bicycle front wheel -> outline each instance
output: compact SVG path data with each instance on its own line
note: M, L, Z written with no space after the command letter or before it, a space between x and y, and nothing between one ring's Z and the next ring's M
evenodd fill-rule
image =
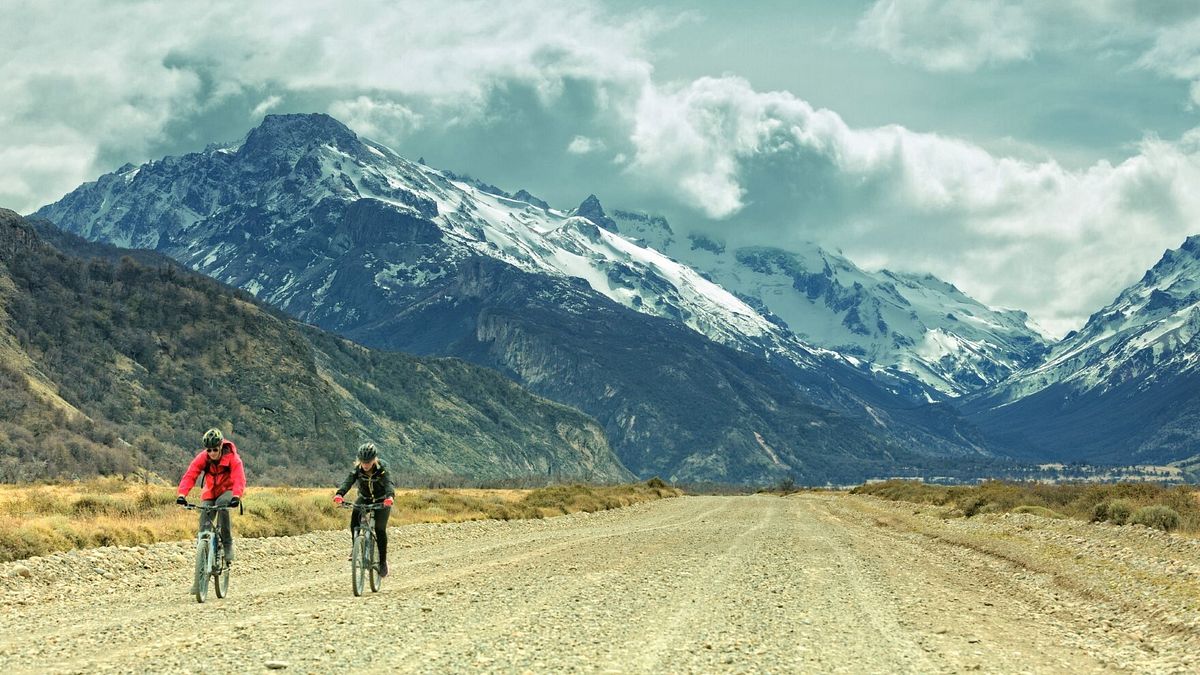
M207 595L210 570L211 565L210 556L210 544L203 538L199 538L197 542L196 556L194 576L194 594L197 602L201 603L205 602Z
M366 549L366 545L365 537L361 534L354 536L353 543L351 560L352 584L352 588L354 596L361 596L365 583L367 564L365 553Z
M229 579L230 575L229 571L229 567L224 564L224 555L218 555L215 561L211 576L216 593L218 598L225 598L228 594Z
M368 537L366 543L367 553L366 557L370 588L372 592L378 592L381 586L378 566L376 558L376 545L374 537Z

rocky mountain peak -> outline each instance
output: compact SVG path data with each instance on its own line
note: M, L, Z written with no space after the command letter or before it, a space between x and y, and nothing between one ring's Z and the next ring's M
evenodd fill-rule
M1193 235L1185 240L1179 249L1168 249L1152 268L1148 269L1137 284L1125 290L1119 298L1118 302L1144 292L1138 289L1159 286L1164 288L1179 279L1185 279L1185 285L1191 289L1195 287L1194 279L1200 276L1200 235Z
M585 218L589 220L597 225L615 233L620 231L619 230L616 222L607 216L598 198L593 193L585 199L575 211L575 215Z
M1194 256L1200 258L1200 235L1192 235L1186 239L1181 248L1181 250L1190 253Z
M361 145L357 135L342 123L328 115L320 113L290 114L267 115L259 126L250 131L238 152L253 154L278 154L293 155L316 144L328 144L351 153Z
M525 202L543 209L549 209L550 205L543 200L533 195L524 189L519 189L513 196L513 198Z

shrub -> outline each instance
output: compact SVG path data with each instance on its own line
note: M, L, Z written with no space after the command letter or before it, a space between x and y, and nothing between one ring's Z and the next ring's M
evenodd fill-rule
M1103 522L1107 520L1109 516L1108 511L1108 502L1102 501L1095 504L1092 511L1091 522Z
M786 496L796 491L796 481L791 475L781 478L777 485L777 491L780 492L781 496Z
M1165 531L1171 531L1178 528L1180 524L1180 515L1173 509L1164 505L1152 505L1137 509L1132 515L1129 522L1133 524L1138 524Z
M943 505L952 500L953 494L950 488L943 486L930 485L915 481L895 479L862 485L851 490L851 494L863 494L872 495L894 501L905 501L938 505Z
M1132 503L1128 500L1124 499L1115 499L1108 503L1107 510L1108 520L1118 525L1122 525L1126 524L1134 511Z
M962 511L964 516L969 518L981 512L981 511L988 503L986 499L982 497L970 497L960 505Z

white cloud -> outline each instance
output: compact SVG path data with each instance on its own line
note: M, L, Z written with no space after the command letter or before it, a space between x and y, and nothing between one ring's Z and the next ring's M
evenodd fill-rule
M606 146L603 141L599 139L586 137L581 135L576 135L567 146L566 151L571 154L578 155L584 155L604 150Z
M0 148L4 148L2 172L20 177L0 187L0 201L23 213L49 196L63 193L92 176L92 162L104 149L120 147L136 153L161 137L168 121L193 107L201 82L195 73L164 66L163 57L172 47L170 36L148 30L132 40L119 38L144 17L161 22L184 20L189 10L181 8L177 15L160 8L112 3L105 12L62 12L60 8L36 9L37 5L23 4L5 8L5 20L0 23L0 43L3 47L4 76L0 80ZM59 14L80 25L65 27L61 21L47 21L43 11Z
M1139 65L1182 79L1197 80L1200 76L1200 17L1189 22L1163 29L1156 37L1153 47L1144 54L1139 61Z
M630 170L671 190L712 218L730 220L732 234L774 241L813 239L839 245L853 257L875 260L891 268L935 272L989 303L1026 309L1050 329L1073 327L1139 276L1165 250L1200 229L1200 199L1190 187L1200 183L1200 130L1174 143L1151 138L1143 142L1139 153L1114 167L1105 161L1081 171L1070 171L1052 161L1030 162L995 156L969 142L892 127L852 129L834 112L817 109L788 93L757 93L743 79L710 77L671 91L649 89L643 95L633 136L638 151ZM803 185L806 191L764 211L755 208L774 198L780 187ZM765 225L764 213L793 213Z
M1156 37L1153 47L1139 58L1138 65L1153 71L1180 79L1191 80L1189 91L1191 105L1200 106L1200 17L1189 21L1163 29Z
M133 159L148 159L143 152L162 138L169 126L239 95L257 94L245 114L256 116L276 107L292 93L333 99L330 108L349 113L360 130L382 131L394 121L409 125L421 122L409 102L452 113L444 116L460 121L484 114L480 107L497 83L515 80L533 88L548 106L560 95L565 81L641 82L649 77L650 66L641 55L641 42L661 24L649 13L619 19L605 15L595 0L568 0L553 3L519 0L498 5L477 0L370 0L349 5L321 0L300 0L290 3L246 3L224 0L209 3L117 2L74 2L70 11L26 2L6 8L0 32L5 75L0 80L0 147L9 148L5 172L23 177L0 185L0 202L25 213L110 167L91 164L109 151ZM39 152L58 159L30 164Z
M271 110L277 107L283 100L281 96L275 95L271 95L254 107L250 115L253 120L261 117Z
M986 64L1025 60L1031 57L1035 26L1021 4L996 0L879 0L860 19L855 35L856 42L883 51L899 62L919 65L933 71L971 72Z
M422 126L422 116L402 104L386 100L380 101L364 96L360 96L354 99L334 101L329 107L329 114L343 122L360 134L379 141L395 145L401 143L406 136Z
M972 72L981 68L1028 60L1043 52L1085 51L1098 54L1113 49L1145 54L1137 63L1183 79L1197 79L1200 6L1195 3L1151 3L1134 0L1063 0L1051 3L1038 0L877 0L860 18L853 37L860 46L881 51L894 60L937 72Z

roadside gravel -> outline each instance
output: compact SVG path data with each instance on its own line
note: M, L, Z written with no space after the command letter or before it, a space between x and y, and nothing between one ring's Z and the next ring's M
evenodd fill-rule
M354 599L350 593L347 532L321 532L295 537L239 540L230 597L198 605L187 595L192 555L191 542L69 552L0 566L0 672L326 672L344 670L419 672L963 672L1195 672L1199 551L1194 540L1153 532L1018 516L944 520L932 509L843 495L805 494L788 497L684 497L603 512L542 520L406 526L390 529L392 574L381 592Z

